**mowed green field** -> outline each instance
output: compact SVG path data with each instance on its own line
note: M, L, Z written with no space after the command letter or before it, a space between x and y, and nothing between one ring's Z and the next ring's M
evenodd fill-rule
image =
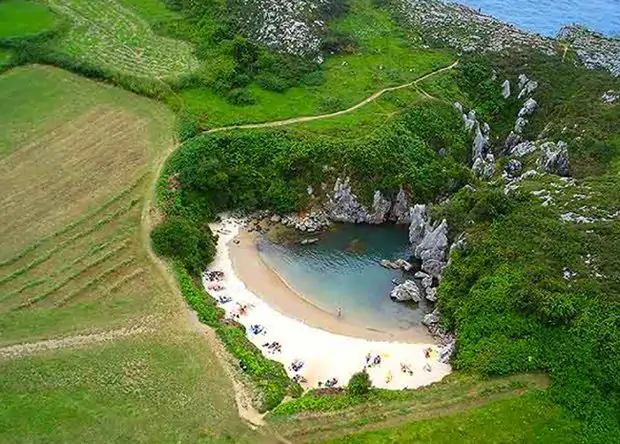
M5 39L29 37L51 30L56 26L57 20L53 13L46 7L33 1L13 0L6 0L0 3L0 40Z
M43 0L52 10L71 24L69 32L60 39L58 47L53 48L75 62L113 73L118 73L139 78L174 78L197 69L198 63L193 54L193 46L189 43L156 35L147 22L129 8L125 7L115 0L101 0L94 2L87 0Z
M0 442L257 442L257 438L238 418L232 386L211 347L189 319L180 297L148 255L141 223L143 209L161 158L173 147L173 115L162 105L121 90L50 67L31 66L14 69L0 76L0 115L8 117L0 120L0 202L3 208L0 218L0 373Z

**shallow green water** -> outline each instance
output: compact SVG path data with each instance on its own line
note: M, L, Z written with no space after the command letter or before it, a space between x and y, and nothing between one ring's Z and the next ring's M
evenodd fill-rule
M363 224L338 224L335 230L319 235L320 241L315 244L302 246L298 243L284 245L272 242L263 237L258 242L259 253L264 261L274 269L297 291L323 309L335 314L340 307L343 316L347 321L373 329L384 330L406 329L419 324L428 307L423 303L418 307L412 305L393 302L389 297L389 293L394 286L393 279L400 283L405 279L404 273L398 270L390 270L380 266L379 260L405 258L409 256L409 245L406 227L391 225L372 226Z

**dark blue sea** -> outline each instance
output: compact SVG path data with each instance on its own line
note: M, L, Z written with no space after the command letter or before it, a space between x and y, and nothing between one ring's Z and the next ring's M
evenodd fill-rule
M552 37L556 35L560 28L564 25L575 23L582 24L595 31L611 36L620 36L620 0L461 0L456 2L468 5L476 9L480 8L483 13L493 16L505 22L513 24L522 29Z

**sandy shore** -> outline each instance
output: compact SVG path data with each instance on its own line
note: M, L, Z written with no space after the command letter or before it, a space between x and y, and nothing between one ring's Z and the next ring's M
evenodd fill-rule
M374 386L393 389L412 388L432 383L441 379L451 371L450 366L437 361L438 348L423 327L402 331L376 331L349 323L344 319L322 310L296 293L269 267L261 260L252 237L249 233L241 231L240 224L236 220L228 219L211 227L219 236L216 257L208 271L222 271L225 275L218 283L210 282L205 278L204 285L215 298L224 297L233 299L222 304L229 317L238 314L240 306L247 305L247 312L238 317L238 321L247 327L258 324L265 329L261 334L255 335L248 330L248 336L269 358L282 362L291 377L298 373L307 380L306 387L318 387L320 383L332 378L338 379L338 385L345 385L352 374L363 369L368 355L372 357L381 356L381 364L368 369ZM276 341L281 345L281 351L274 353L262 345ZM305 364L297 373L288 367L294 360L300 360ZM410 372L401 372L401 364L407 366Z

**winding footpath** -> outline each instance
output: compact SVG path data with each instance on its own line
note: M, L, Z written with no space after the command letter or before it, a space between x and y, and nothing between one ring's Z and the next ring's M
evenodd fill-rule
M448 66L431 72L422 76L411 82L397 86L384 88L376 92L362 101L346 109L331 113L300 117L254 124L244 124L227 126L215 128L205 131L203 133L213 133L225 131L233 129L251 129L275 127L326 119L335 117L350 113L376 100L385 93L416 86L421 82L429 78L449 70L453 69L459 64L458 60ZM428 98L434 99L436 98L419 88L418 88L422 95Z

